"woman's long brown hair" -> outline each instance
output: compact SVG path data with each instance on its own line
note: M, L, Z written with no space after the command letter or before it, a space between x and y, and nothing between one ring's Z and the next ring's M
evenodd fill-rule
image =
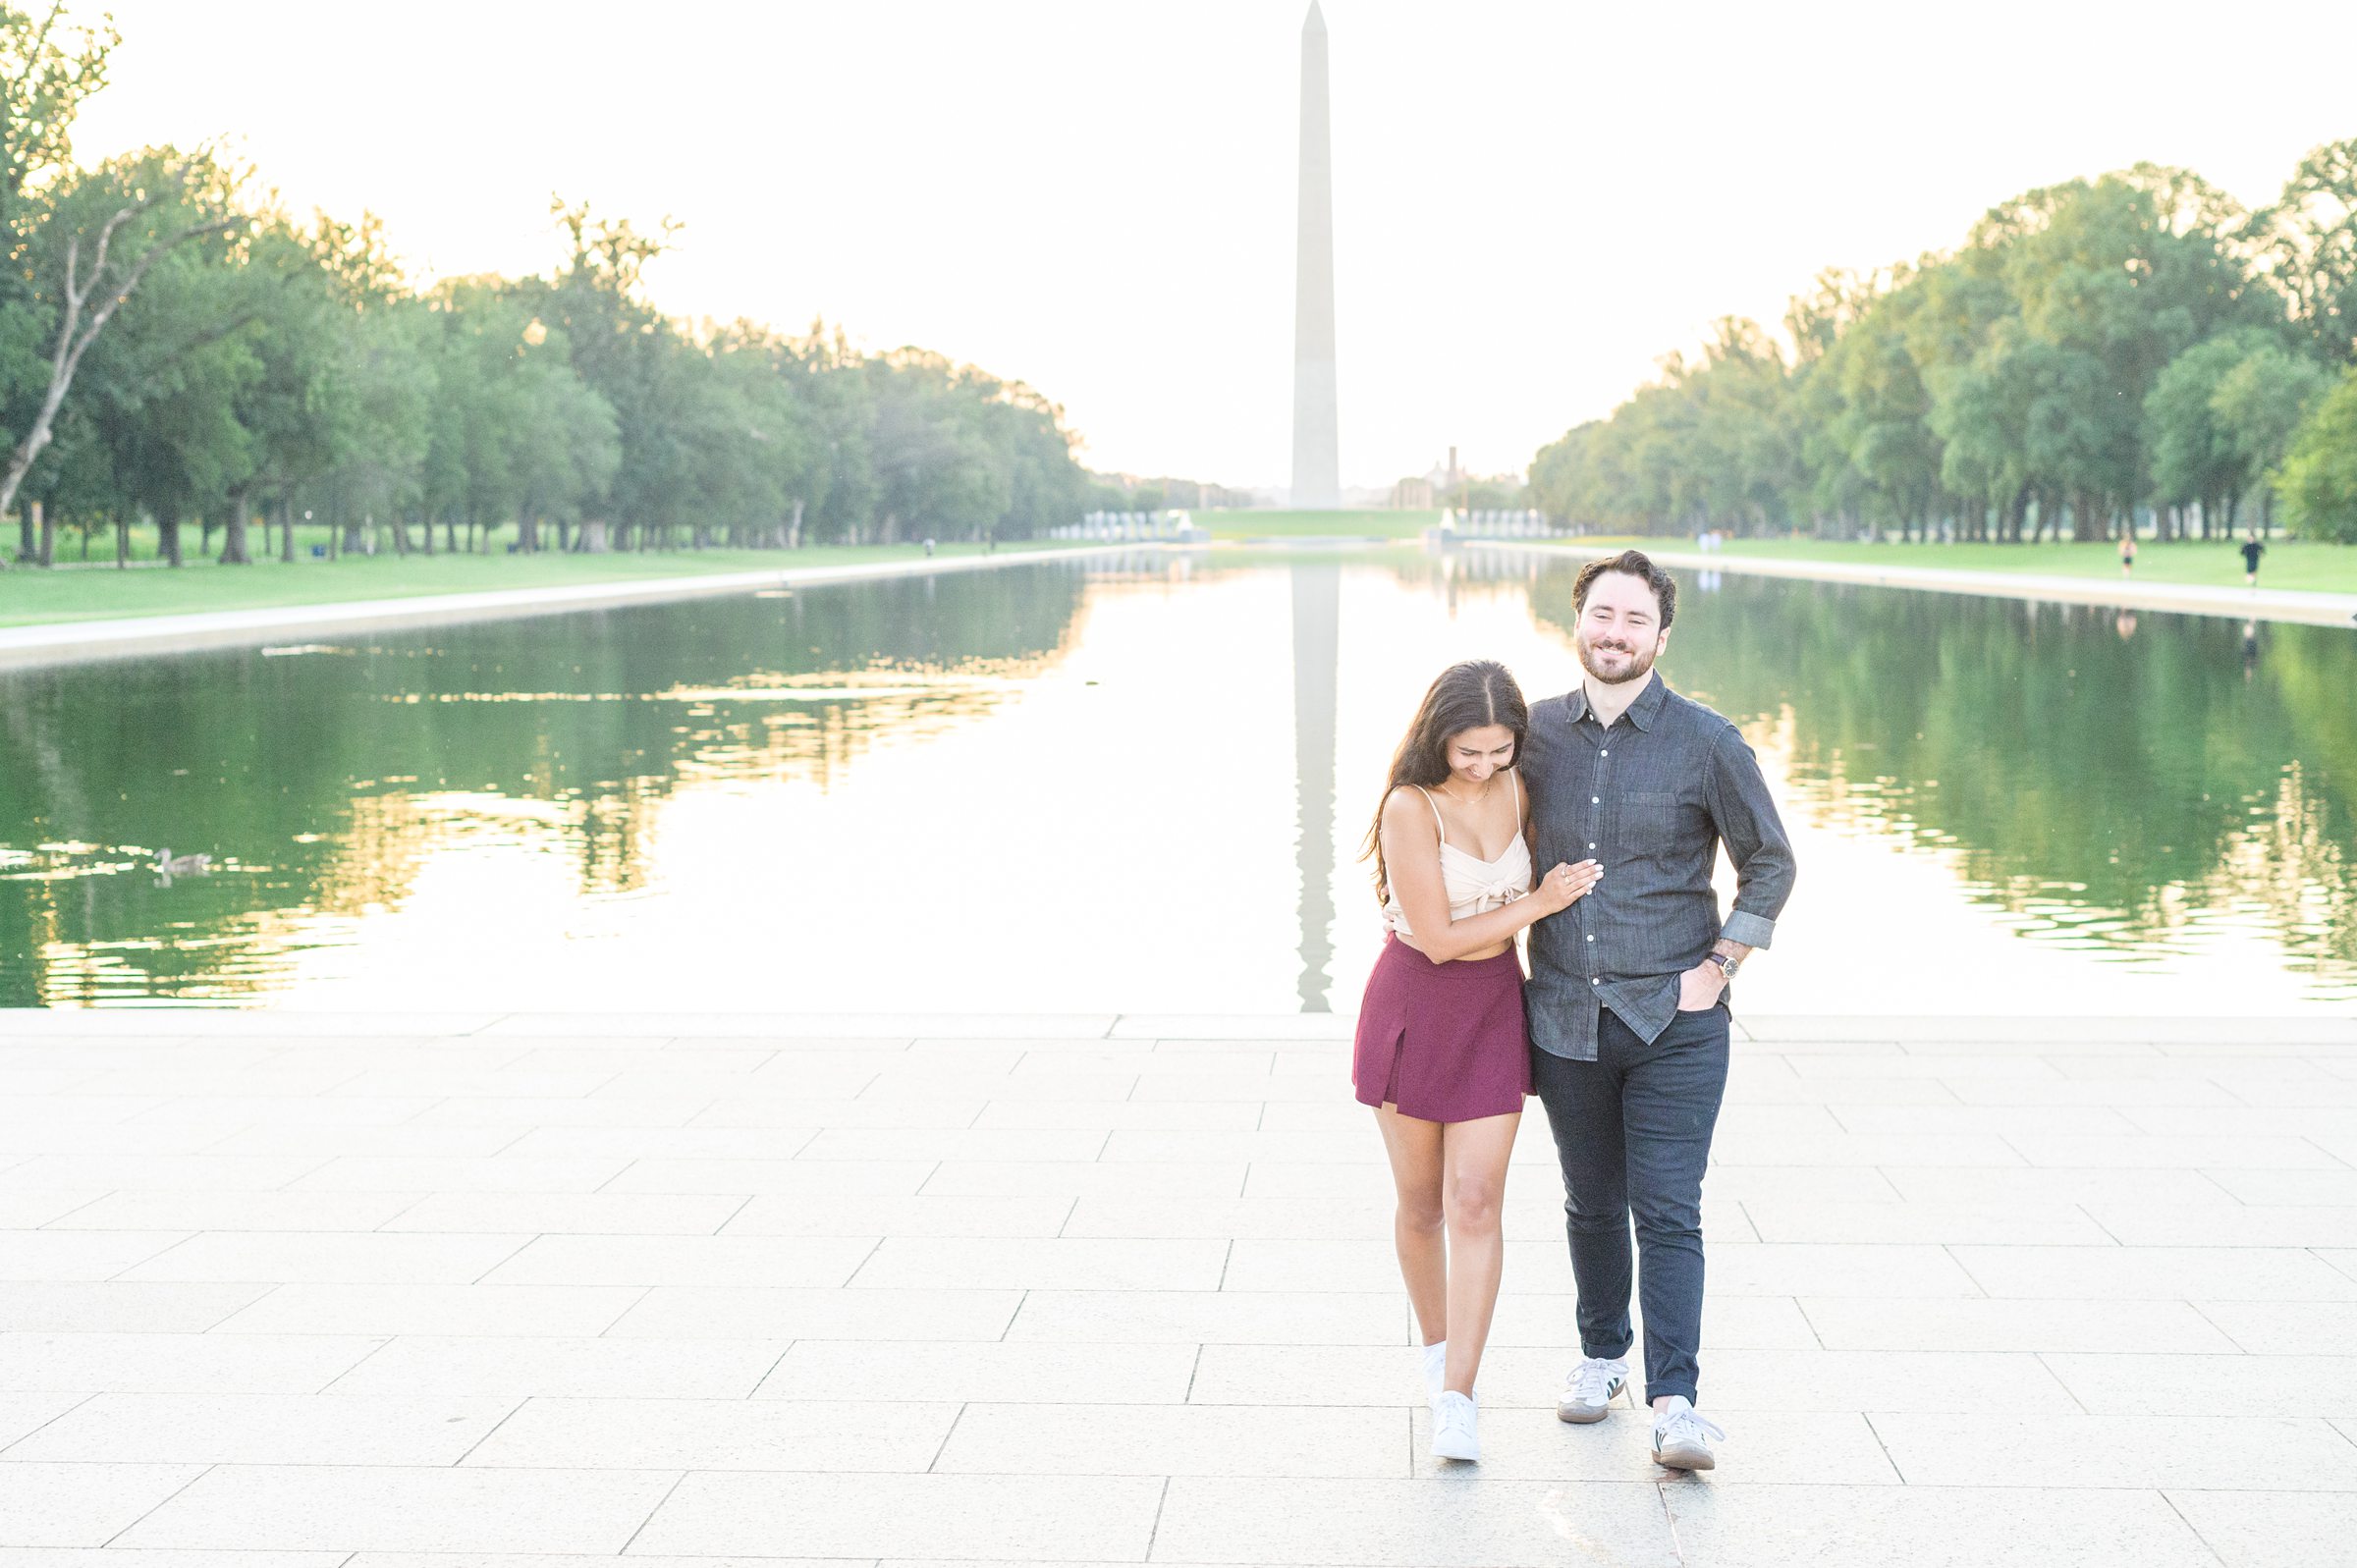
M1411 725L1396 752L1359 859L1374 858L1377 901L1388 904L1390 892L1380 835L1383 810L1393 791L1403 785L1438 786L1451 776L1446 747L1453 737L1488 725L1506 727L1512 734L1514 765L1518 765L1527 730L1527 706L1516 682L1503 664L1485 660L1461 662L1444 671L1427 691Z

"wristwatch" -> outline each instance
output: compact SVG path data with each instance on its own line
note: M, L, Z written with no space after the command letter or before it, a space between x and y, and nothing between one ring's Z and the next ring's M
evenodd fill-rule
M1718 963L1722 969L1724 978L1730 981L1737 973L1741 960L1731 956L1714 951L1706 955L1706 960Z

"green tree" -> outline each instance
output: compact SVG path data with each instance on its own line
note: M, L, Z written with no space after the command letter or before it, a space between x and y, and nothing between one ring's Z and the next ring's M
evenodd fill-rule
M2242 442L2218 412L2219 392L2225 381L2263 351L2264 340L2238 335L2210 338L2188 347L2165 369L2145 403L2146 436L2158 497L2169 503L2201 503L2205 518L2221 512L2230 527L2235 505L2258 471Z
M2288 521L2305 536L2346 543L2357 542L2357 367L2353 367L2322 396L2292 441L2282 471L2281 489Z
M426 463L434 433L433 417L440 385L435 353L440 328L422 302L406 297L360 312L348 326L343 383L350 393L336 405L341 415L334 465L307 491L325 507L339 549L355 552L373 547L375 518L397 519L422 501ZM396 539L406 548L406 530L397 530ZM291 526L284 545L292 558Z
M274 213L248 243L234 273L236 298L226 308L249 320L241 337L259 368L240 389L233 414L249 439L249 467L228 489L222 562L234 565L251 564L248 530L256 504L268 499L285 514L295 490L323 476L337 460L350 424L348 406L355 392L350 372L350 338L354 320L335 279L321 266L312 241Z
M63 0L38 11L0 3L0 243L7 264L0 267L0 414L13 445L31 425L52 378L53 301L43 297L32 248L52 210L48 189L71 166L71 134L82 103L103 87L109 55L119 39L111 27L81 28L65 26Z
M584 548L598 552L613 542L644 549L669 538L686 509L684 489L689 482L685 435L678 423L681 397L689 385L685 359L695 351L645 298L644 270L671 247L678 226L667 219L654 236L642 233L628 221L599 218L586 203L568 205L558 199L551 206L570 246L566 264L552 285L528 281L519 288L536 316L568 343L575 370L614 410L621 454L608 487L587 506Z
M2220 380L2209 399L2214 419L2261 484L2263 526L2272 529L2283 463L2294 436L2308 410L2330 382L2330 375L2314 360L2265 339Z
M1005 383L979 406L991 442L1001 455L1007 476L1007 503L1000 515L990 520L980 538L1030 537L1049 527L1072 520L1084 511L1089 478L1072 455L1074 437L1064 426L1062 409L1022 383Z
M875 402L873 385L840 326L830 333L816 321L795 351L803 374L796 387L812 416L813 456L817 462L812 479L807 531L796 528L794 542L859 542L872 527L881 491L874 450Z
M814 384L817 373L807 347L756 323L741 320L714 335L712 347L740 405L749 443L748 460L760 475L758 486L746 497L742 515L732 522L732 537L741 544L767 543L787 548L799 546L805 512L830 489L827 455L831 429Z
M53 436L56 418L93 343L159 262L195 241L235 228L240 218L225 211L227 190L220 170L204 157L186 158L165 149L111 163L58 188L26 247L34 281L27 305L34 325L52 336L46 370L36 370L27 387L30 403L11 419L18 438L0 479L0 514L13 507L19 487ZM209 337L201 324L189 336L192 344Z
M619 434L614 409L575 372L570 343L533 314L527 299L498 278L445 282L429 297L429 316L439 329L434 339L435 387L419 498L426 521L425 548L432 553L434 524L442 527L446 549L457 550L459 527L466 527L468 551L511 521L518 526L520 549L538 549L542 522L569 523L611 490L619 458Z
M60 253L48 275L64 282L76 279L82 241L91 234L130 241L140 261L107 290L109 297L72 337L61 327L58 375L42 395L43 411L19 442L12 473L28 474L64 414L93 422L97 444L82 444L85 456L102 450L119 474L120 495L157 520L159 553L175 567L183 561L180 525L188 517L219 512L225 495L251 472L250 439L236 417L237 401L262 369L247 339L256 305L240 278L247 220L229 209L229 176L206 158L185 158L164 149L109 163L64 187L34 250ZM77 284L66 297L65 320L90 296ZM98 330L119 311L120 324L101 338ZM128 519L117 516L119 558ZM70 382L82 391L71 404L63 399Z
M1921 370L1908 347L1908 319L1925 299L1925 290L1911 272L1901 268L1897 284L1842 333L1813 368L1809 390L1811 455L1819 469L1818 493L1822 504L1852 507L1874 520L1896 522L1904 535L1927 530L1942 501L1943 445L1927 419L1932 403Z
M2315 148L2300 163L2276 202L2255 216L2247 231L2273 281L2290 300L2293 318L2320 356L2332 365L2357 361L2357 136Z
M905 349L868 362L874 399L880 538L976 537L1007 510L1012 498L1012 478L1001 456L989 441L973 403L960 383L963 372L939 355Z

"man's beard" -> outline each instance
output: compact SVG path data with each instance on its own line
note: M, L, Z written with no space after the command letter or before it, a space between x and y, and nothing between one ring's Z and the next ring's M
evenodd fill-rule
M1609 674L1598 666L1589 640L1575 638L1575 651L1584 670L1599 682L1609 685L1628 683L1643 679L1653 667L1654 653L1631 647L1625 650L1624 655L1630 662L1618 675Z

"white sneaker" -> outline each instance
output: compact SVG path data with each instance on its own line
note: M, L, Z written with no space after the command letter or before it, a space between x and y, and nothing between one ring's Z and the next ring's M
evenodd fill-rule
M1669 1408L1657 1415L1653 1434L1653 1462L1668 1468L1691 1471L1715 1469L1711 1441L1727 1439L1726 1432L1697 1413L1691 1403L1681 1396L1672 1396Z
M1433 1429L1431 1451L1435 1458L1472 1462L1479 1459L1476 1404L1472 1396L1445 1390L1432 1401Z
M1445 1340L1422 1347L1420 1354L1420 1364L1428 1401L1436 1398L1444 1391L1446 1384L1446 1362L1447 1344Z
M1566 1378L1565 1385L1557 1402L1560 1421L1576 1424L1591 1424L1605 1419L1615 1398L1627 1383L1628 1366L1624 1359L1586 1358Z

